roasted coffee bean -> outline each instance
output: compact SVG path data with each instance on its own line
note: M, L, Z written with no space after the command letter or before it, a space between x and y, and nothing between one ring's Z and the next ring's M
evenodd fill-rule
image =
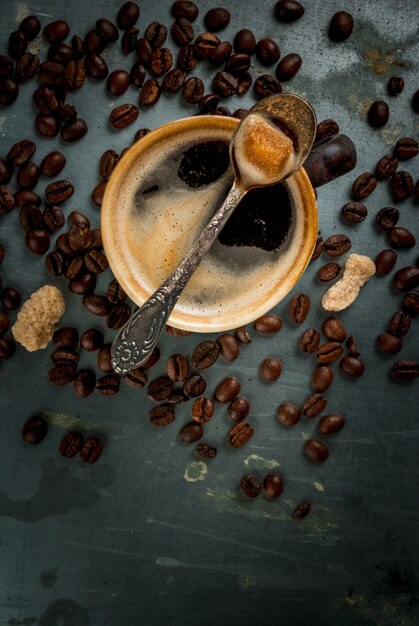
M102 250L103 246L100 228L96 228L91 230L91 241L89 245L89 249L97 249Z
M172 423L175 419L175 411L173 406L169 404L162 404L162 405L152 408L149 413L150 423L157 427L161 427L166 426Z
M41 29L41 24L39 20L36 16L31 15L25 17L21 22L19 26L19 30L23 33L28 41L32 41L39 33Z
M242 491L247 497L252 498L259 496L262 490L262 486L259 480L255 476L251 475L246 475L241 479L240 483L240 487Z
M271 65L277 62L280 56L280 50L278 45L275 41L270 38L264 38L259 40L256 46L256 56L259 61L262 65L267 66Z
M68 263L67 267L65 271L65 279L72 280L76 278L81 274L84 269L83 259L80 257L73 257Z
M8 106L14 103L18 96L19 92L19 87L17 83L13 79L9 78L0 78L0 105Z
M73 251L79 251L88 248L90 244L91 238L91 233L88 225L80 224L73 224L70 228L68 232L68 241L70 246Z
M210 60L213 65L219 65L227 61L232 52L232 44L228 41L224 41L219 43L213 51L210 57Z
M43 417L39 415L35 415L27 420L23 426L22 431L22 437L28 444L35 445L41 442L45 437L47 433L48 429L48 423Z
M254 84L254 91L256 95L260 98L262 98L282 92L282 88L281 83L272 76L268 74L263 74L257 78Z
M248 114L248 109L240 108L234 111L232 115L234 117L241 120L245 118ZM240 93L239 90L238 93Z
M139 101L142 106L153 106L159 100L162 90L160 82L156 79L152 78L145 81L140 93Z
M66 364L77 365L78 361L79 361L79 357L78 353L74 350L70 348L58 348L52 353L51 358L55 365L64 365Z
M90 227L90 222L88 218L82 213L78 211L73 211L68 215L68 220L71 224L79 226L81 228L85 228L89 229Z
M199 103L199 110L201 114L211 114L216 109L219 104L220 100L220 96L214 93L210 93L202 97Z
M99 36L107 42L111 43L116 41L119 37L118 29L114 23L107 19L101 18L96 21L96 30Z
M50 274L54 276L59 276L64 273L65 263L64 259L61 253L57 251L54 251L49 253L46 257L45 262L46 267Z
M20 166L27 162L32 156L36 150L36 145L32 141L28 140L21 140L13 145L10 149L7 155L7 161L14 167Z
M86 56L85 62L85 66L86 74L91 78L98 80L103 80L107 76L109 72L107 64L104 58L100 54L92 53Z
M9 317L6 311L2 309L0 309L0 335L4 335L6 333L9 328L10 324Z
M328 34L330 39L335 42L340 42L345 40L351 35L353 30L354 22L352 15L347 12L343 11L339 11L333 15L331 20L329 26Z
M385 276L390 273L393 269L396 263L397 259L397 253L393 250L382 250L378 254L375 259L375 267L376 271L379 276Z
M118 153L111 149L107 150L102 154L99 165L99 174L103 180L108 180L119 159Z
M393 96L400 94L403 91L404 87L404 81L403 77L391 76L387 84L388 93Z
M315 260L321 255L324 250L324 241L320 231L317 233L316 243L312 254L311 261Z
M179 68L174 68L165 75L162 84L162 89L170 93L175 93L181 89L184 83L185 79L185 73Z
M74 348L78 345L79 337L77 329L69 327L61 327L54 332L52 339L55 348Z
M278 474L269 473L265 477L263 483L263 487L264 495L270 499L274 499L280 496L283 491L284 485L282 477Z
M308 353L315 353L320 343L320 336L319 332L312 328L310 328L304 332L300 340L300 347L303 352Z
M182 89L182 94L186 101L189 103L195 104L199 102L203 96L204 92L204 83L200 78L196 77L191 77L184 82Z
M71 45L73 52L73 57L75 60L79 60L83 58L85 54L84 42L83 41L80 36L74 35L71 39Z
M283 403L277 408L276 414L277 420L285 426L293 426L299 421L301 416L301 412L295 404L289 403Z
M351 249L352 245L350 240L348 236L340 234L330 236L325 242L324 245L324 252L330 256L334 257L339 256L345 253Z
M96 279L95 275L88 273L83 273L75 279L71 279L68 284L68 288L70 291L79 295L87 296L93 292L96 286ZM97 303L95 304L89 302L89 304L84 306L91 312L93 312L93 308L97 311ZM106 315L106 313L101 313L101 315Z
M259 368L259 374L262 379L268 382L272 382L277 380L281 376L282 367L281 363L278 359L271 357L265 359L260 363Z
M27 49L28 42L23 32L19 31L14 31L9 35L8 48L8 52L11 57L16 60L20 59L25 53Z
M167 376L163 376L153 380L148 384L147 389L147 393L149 397L153 400L158 401L163 401L168 399L171 394L173 390L173 381Z
M106 187L107 181L101 181L101 182L97 184L94 188L91 193L91 199L94 205L98 207L101 207L102 202Z
M67 142L72 142L80 140L86 134L88 129L87 124L84 119L78 118L77 119L67 122L62 126L60 134L62 139Z
M221 71L216 74L213 80L212 84L214 91L222 97L228 97L234 94L237 90L238 83L236 78L229 73L224 71Z
M82 369L78 371L78 372L73 382L73 390L76 396L84 398L92 394L95 388L96 381L96 377L95 373L91 370L86 369Z
M321 434L328 436L333 434L337 432L343 428L345 424L345 420L343 416L339 413L332 413L321 418L318 423L318 428Z
M120 380L116 375L112 374L108 374L97 379L95 384L96 390L103 395L107 396L111 396L115 395L119 392L120 384Z
M411 197L412 197L414 189L414 184L413 179L410 173L406 171L398 171L392 176L391 181L391 186L393 197L395 201L402 201Z
M8 338L4 337L0 337L0 360L3 359L8 359L12 357L15 352L16 348L16 345L14 341Z
M393 175L396 171L399 165L398 161L395 156L389 155L384 155L378 162L375 169L375 176L378 180L382 180L388 178Z
M2 305L7 311L15 310L19 308L21 303L21 297L19 292L13 287L6 287L1 290L0 297Z
M127 372L124 376L124 380L132 387L137 389L142 388L147 384L148 380L147 374L144 372L143 368L138 367Z
M233 420L234 422L238 422L244 420L247 416L250 410L250 406L248 400L241 396L237 396L229 405L228 410L228 414L229 418Z
M95 328L91 328L86 331L81 335L80 340L80 345L85 351L90 352L95 351L102 347L104 341L104 337L102 332Z
M152 58L150 64L150 69L152 73L156 76L160 76L165 73L172 67L173 61L172 54L168 48L162 47L163 48L158 48L153 51Z
M30 204L25 206L20 210L19 217L20 223L24 231L28 231L30 229L36 229L38 228L43 229L45 226L43 219L42 213L39 207Z
M334 262L331 262L326 264L319 269L317 273L317 277L320 281L325 282L329 282L327 281L334 280L340 273L342 268L339 264Z
M195 48L194 44L188 44L181 47L179 51L177 62L178 67L182 69L183 71L188 72L192 71L196 66L198 62L198 57Z
M118 69L110 73L107 78L106 85L107 90L111 95L116 96L122 95L128 89L130 82L130 74L124 70Z
M187 397L197 397L201 395L205 392L206 387L206 383L205 379L201 376L197 374L189 377L183 384L183 391Z
M84 441L83 446L80 451L80 459L84 462L91 464L97 462L103 451L104 444L100 438L96 437L90 437Z
M101 37L99 35L95 30L89 30L85 36L84 41L84 47L87 55L94 54L99 54L106 48L107 42Z
M139 30L136 28L128 28L124 33L122 37L121 44L121 48L124 53L128 54L136 49Z
M309 514L311 507L310 503L308 502L303 502L295 508L292 514L292 518L299 519L304 518Z
M217 448L205 442L201 442L196 445L195 452L198 457L207 459L211 459L215 457L217 453Z
M323 321L322 326L323 332L328 339L342 343L346 339L347 335L346 329L343 324L339 319L334 316L332 316Z
M60 444L59 449L61 455L69 458L73 458L77 454L79 453L83 446L84 441L83 437L81 433L75 431L71 431L66 434L63 438Z
M88 271L94 274L99 274L105 271L108 267L108 262L105 255L100 251L96 249L88 250L83 257L85 265Z
M354 337L353 336L349 336L346 342L346 345L348 349L350 355L355 356L359 356L360 352Z
M76 368L74 364L67 363L65 364L57 365L50 370L48 374L49 380L54 384L58 386L64 386L72 382L76 375Z
M74 60L69 62L66 68L65 73L65 80L67 85L70 89L74 90L78 89L82 87L85 81L86 73L84 62L83 60Z
M148 40L142 37L137 40L136 49L136 53L139 61L143 66L148 67L152 57L152 52L153 50Z
M194 31L192 25L189 20L183 18L179 18L175 20L172 26L171 31L173 38L179 46L187 44L194 39Z
M123 4L120 8L117 15L117 24L119 28L125 30L131 27L135 24L139 17L140 13L140 7L134 2L128 1Z
M360 377L364 372L365 366L362 360L358 357L348 355L343 357L339 363L339 367L343 373L344 373L348 376L355 378Z
M14 194L15 206L20 209L29 205L34 205L38 207L41 205L41 198L34 192L30 190L20 190ZM1 207L1 200L0 205Z
M98 366L100 370L106 373L112 373L113 369L111 361L111 344L106 344L99 349L98 354Z
M42 175L50 178L57 176L61 172L64 167L66 163L66 158L61 152L57 151L53 151L45 156L41 163L40 167L40 171Z
M227 404L233 401L238 395L241 389L241 385L239 381L236 377L232 376L228 376L219 382L214 392L214 398L219 402L223 404Z
M60 123L56 117L49 115L38 114L35 119L35 124L38 131L42 136L49 137L53 137L57 135L60 129Z
M320 142L338 135L339 131L339 127L335 120L331 119L326 119L319 123L316 130L315 143Z
M300 324L304 322L308 314L310 307L310 297L302 293L297 293L291 298L289 308L290 316L291 320L298 324Z
M191 362L194 367L201 370L205 369L213 365L218 358L220 351L219 345L215 341L209 340L200 343L193 351L191 358Z
M191 421L183 426L179 433L180 438L183 443L188 444L193 443L197 441L202 438L203 434L203 430L201 425L195 421Z
M9 187L5 185L1 184L0 187L0 215L4 214L10 211L14 208L15 204L15 199Z
M156 21L154 21L148 25L144 33L144 37L150 44L154 49L161 47L164 43L167 37L167 30L166 26Z
M125 292L119 284L115 278L108 285L107 293L107 297L109 301L113 304L117 304L122 302L126 300L127 296Z
M251 60L249 55L245 53L235 53L230 56L226 63L225 68L226 71L237 77L247 73L250 67Z
M206 13L204 17L204 21L205 25L210 32L217 32L228 26L230 22L230 13L227 9L219 7L211 9Z
M397 271L394 276L393 283L396 289L400 291L408 291L418 286L419 284L419 267L414 265L410 265L402 268Z
M366 206L360 202L350 201L343 205L341 212L343 218L347 221L351 223L360 223L364 221L368 214L368 211Z
M311 382L313 389L317 392L322 393L328 389L331 385L333 381L333 370L327 365L319 365L314 368L312 375Z
M42 85L34 91L33 96L34 103L42 114L47 115L57 114L59 109L59 102L53 90L45 85Z
M400 214L397 208L390 207L385 207L380 209L376 215L376 223L379 229L387 231L394 227L398 222Z
M375 189L377 185L377 180L372 172L364 172L357 177L352 186L352 197L355 201L359 201L364 199L371 195L371 194Z
M402 311L397 311L392 317L390 322L389 329L390 333L396 337L401 337L407 334L410 328L411 322L411 317L406 312Z
M84 296L82 302L84 307L91 313L98 316L107 316L111 308L111 305L105 296L95 295L92 294Z
M278 0L275 5L275 14L278 20L282 22L289 23L297 20L303 16L305 10L304 7L301 3L296 0Z
M331 341L327 343L320 346L319 347L316 352L316 356L317 362L321 365L327 365L338 360L343 354L344 349L342 345L337 341ZM333 321L330 326L335 328L335 324ZM339 329L336 330L339 332Z
M248 344L252 342L252 339L247 330L245 326L243 326L236 329L235 330L235 335L241 344Z
M409 359L402 359L393 364L391 371L393 377L399 380L412 380L419 377L419 363L413 360Z
M254 429L252 425L244 421L240 421L233 426L228 432L227 437L228 442L231 446L235 448L239 448L246 444L253 435Z
M139 115L139 111L137 107L133 104L127 103L114 108L111 112L109 116L109 122L113 128L118 129L124 128L135 121Z
M415 315L419 313L419 290L412 290L405 294L403 301L403 308L411 315Z
M191 22L195 20L198 16L199 10L195 3L187 0L176 0L172 5L171 9L171 13L173 17L178 18L185 18Z
M414 157L418 154L419 150L418 144L417 140L411 137L404 137L399 139L396 143L394 150L394 156L398 159L408 159Z
M6 160L1 157L0 158L0 184L6 184L10 181L12 174L12 170L11 166Z
M192 407L192 419L199 423L204 423L208 422L211 418L214 412L214 406L213 401L209 398L203 396L196 399Z
M48 202L53 205L60 204L68 199L73 195L74 191L74 187L69 181L65 180L61 180L59 181L55 181L49 184L45 189L45 195Z
M37 55L27 52L21 57L19 59L16 64L16 75L19 80L23 81L31 78L36 75L39 65L39 58Z
M304 445L304 452L309 460L317 463L321 463L325 461L329 455L329 451L326 445L318 439L312 438L307 441Z
M235 335L229 333L225 333L217 338L217 342L220 349L220 355L228 361L233 361L239 357L240 353L240 344L238 340Z
M378 336L376 341L376 345L379 351L388 354L394 354L398 352L402 349L403 345L402 339L398 336L395 336L387 332L383 332Z
M179 353L171 355L168 359L167 364L167 372L170 379L175 382L179 381L183 382L187 379L189 372L189 362L187 357Z
M384 101L380 100L372 103L368 111L367 118L370 125L375 128L380 128L387 124L389 117L389 109L388 104Z
M241 53L245 53L249 55L254 55L256 48L256 39L252 31L246 28L239 30L235 35L234 40L234 48L235 52Z
M44 83L49 86L54 86L58 85L64 81L64 76L65 70L63 65L59 63L52 61L44 61L39 65L38 72L38 76L40 80Z
M264 334L273 334L281 330L282 326L282 322L279 316L271 314L271 315L266 314L256 319L253 325L255 330L259 333Z
M407 249L412 248L416 244L416 240L414 236L408 229L400 227L394 227L387 231L387 240L391 246L397 249Z
M327 406L327 400L325 396L321 393L314 393L309 396L305 401L302 407L301 411L307 418L311 419L318 416Z
M69 26L66 21L60 19L55 21L51 22L44 27L43 33L45 38L50 44L60 42L64 40L68 35L70 31Z
M7 55L0 55L0 79L8 78L12 78L14 73L14 62L12 58Z
M302 60L300 56L296 53L290 53L281 59L276 69L276 76L279 81L287 81L292 79L298 72L302 64Z
M40 175L40 170L38 166L32 161L27 161L19 167L17 174L17 184L21 187L27 189L33 189L38 182Z

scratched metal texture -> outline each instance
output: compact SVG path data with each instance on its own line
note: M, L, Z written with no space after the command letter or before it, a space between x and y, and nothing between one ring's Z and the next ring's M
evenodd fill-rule
M218 458L206 463L196 460L192 449L181 445L176 434L190 416L190 403L178 408L176 422L161 431L150 426L147 413L152 405L144 392L122 386L118 396L77 399L70 388L54 388L47 382L50 349L30 354L20 347L12 360L1 363L0 404L0 623L5 625L74 626L182 626L201 625L389 626L418 624L418 381L401 384L388 376L392 360L378 353L373 343L400 305L401 296L391 290L391 277L371 279L354 305L340 315L349 332L355 334L367 366L360 380L347 380L336 370L327 411L341 411L348 421L344 430L329 439L330 457L322 467L311 464L301 453L305 438L316 431L316 420L302 420L295 428L285 429L275 421L275 409L283 400L300 404L309 393L313 358L300 354L297 343L304 328L319 325L326 316L319 304L326 286L316 283L315 274L326 257L311 264L296 289L311 294L312 308L303 329L291 324L288 314L289 297L274 309L283 318L283 329L274 337L255 336L235 363L221 361L205 373L210 395L219 380L230 373L240 377L243 393L250 401L254 438L240 450L229 449L225 436L230 424L222 405L205 429L205 439L219 446ZM271 36L279 41L283 54L296 50L303 58L302 70L286 87L308 97L321 120L332 116L356 142L359 160L355 172L319 190L320 227L324 236L345 231L353 239L353 251L374 257L387 243L373 226L376 210L392 203L385 181L366 202L370 216L358 227L342 223L339 208L348 200L351 182L391 149L397 137L418 134L418 121L410 107L410 98L419 85L418 0L375 0L307 1L303 19L288 26L272 20L273 2L225 0L233 18L222 39L249 25L258 37ZM177 96L163 96L155 109L143 110L136 124L116 133L107 128L107 115L115 104L138 99L136 89L113 101L105 92L104 83L92 84L69 96L89 125L88 135L78 144L63 147L59 139L46 140L35 136L31 98L37 79L22 85L16 104L0 111L0 154L4 157L12 143L24 138L37 139L36 163L50 150L63 148L68 159L63 175L74 183L77 191L64 209L81 209L98 225L99 211L90 204L90 192L97 181L98 158L107 147L118 151L131 143L136 128L153 127L195 112ZM83 311L79 298L67 292L63 281L47 276L43 258L34 258L25 249L16 211L1 218L0 237L7 250L1 269L3 283L17 286L25 299L46 281L64 287L67 309L62 322L83 330L94 325L112 336L102 323ZM6 53L8 35L26 14L38 14L43 25L56 18L67 18L73 33L84 35L100 15L114 20L120 3L112 0L7 2L0 0L0 53ZM59 457L58 446L63 434L72 427L103 436L106 450L94 466ZM282 473L286 487L279 501L245 501L237 485L243 473L254 472L261 478L271 469ZM50 426L47 438L37 447L26 446L19 436L23 422L37 411L48 411ZM354 33L346 43L334 44L327 37L327 22L337 9L348 9L356 19ZM160 343L162 357L152 374L163 373L166 358L173 352L190 353L203 334L180 339L164 336ZM382 131L374 131L365 122L367 103L383 98L390 103L390 121ZM170 1L141 2L140 32L154 19L170 25ZM258 377L259 361L270 354L283 360L283 374L275 384L263 384ZM419 207L411 200L400 205L400 222L419 236ZM399 356L419 359L419 321L415 319ZM111 69L130 66L135 56L124 57L117 42L104 53ZM405 91L396 98L387 97L386 84L392 74L405 76ZM306 498L313 503L310 515L302 522L291 519L292 508ZM213 1L199 0L200 15L194 26L196 34L204 30L203 17ZM417 260L417 249L400 252L397 268ZM233 109L253 103L251 93L227 103ZM95 354L82 354L82 366L95 365ZM418 159L404 166L418 179ZM97 291L102 293L111 276L102 275ZM32 47L44 54L45 44L40 38ZM255 60L253 76L265 71Z

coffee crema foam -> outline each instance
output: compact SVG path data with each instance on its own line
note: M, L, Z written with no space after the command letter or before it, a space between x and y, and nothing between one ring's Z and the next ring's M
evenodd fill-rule
M149 143L146 148L132 164L119 184L118 205L113 212L112 243L111 266L116 276L134 300L133 294L146 292L147 298L155 291L181 261L221 204L233 181L231 165L217 181L195 188L188 186L176 175L181 155L196 143L221 140L230 143L232 129L222 122L219 128L212 120L188 132L168 132L160 136L161 140ZM230 316L234 329L236 316L245 312L250 322L253 309L259 313L260 304L274 297L280 286L293 273L307 232L305 212L295 208L303 205L300 188L293 176L286 181L292 204L292 218L288 237L278 249L267 251L250 246L236 247L224 246L217 240L203 259L186 286L174 310L182 317L196 320L201 330L205 319L210 325L220 314ZM177 322L179 327L189 325L181 321Z

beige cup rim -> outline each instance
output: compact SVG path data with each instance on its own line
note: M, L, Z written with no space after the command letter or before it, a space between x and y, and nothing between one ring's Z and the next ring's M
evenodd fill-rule
M288 187L296 186L304 195L305 226L303 243L288 280L282 282L269 289L264 297L236 313L229 311L224 314L220 313L214 318L205 317L200 310L195 316L190 307L183 309L177 304L168 321L170 325L180 329L195 332L217 332L230 330L248 324L270 310L284 298L295 285L309 263L316 241L318 226L317 206L313 188L303 166L291 176L285 182ZM107 183L101 206L101 230L104 249L111 269L122 288L139 307L153 294L142 285L129 281L121 266L122 263L118 253L119 248L113 240L114 232L112 228L113 208L118 205L118 191L128 171L140 156L157 142L162 140L170 133L182 133L208 126L213 126L233 133L239 121L235 118L205 115L193 116L167 123L150 132L130 147L119 160Z

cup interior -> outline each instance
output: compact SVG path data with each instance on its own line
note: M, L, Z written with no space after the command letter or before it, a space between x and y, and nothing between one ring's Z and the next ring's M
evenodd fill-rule
M178 264L219 206L233 181L233 174L230 165L217 181L195 188L185 188L184 184L176 175L176 169L168 170L165 163L177 163L183 150L203 142L229 142L238 124L238 119L218 116L196 116L169 123L151 132L133 145L119 161L107 184L101 210L101 226L104 248L113 273L130 298L139 306L145 302ZM188 283L168 321L174 327L195 332L216 332L230 330L249 323L275 306L294 286L310 260L317 234L317 208L313 189L303 167L282 183L289 197L290 223L286 239L277 249L267 250L248 245L238 246L225 245L217 239ZM282 192L278 197L278 219L283 219L283 196ZM250 236L254 225L248 224Z

